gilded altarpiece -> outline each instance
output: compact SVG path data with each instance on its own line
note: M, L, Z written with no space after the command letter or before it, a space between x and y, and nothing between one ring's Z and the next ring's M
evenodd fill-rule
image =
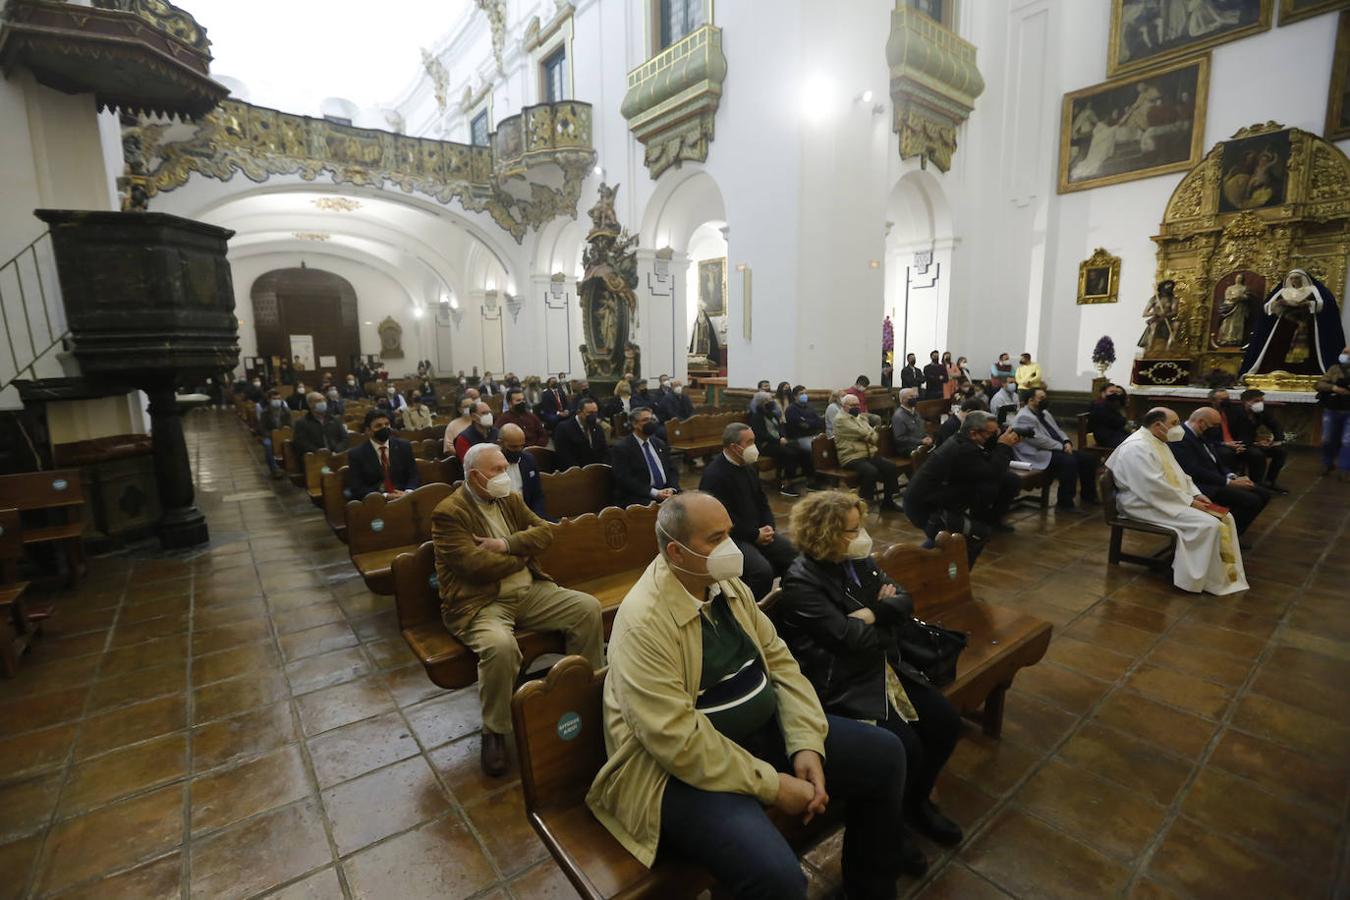
M1178 303L1177 336L1166 358L1137 359L1133 381L1137 384L1204 384L1224 378L1236 380L1243 357L1243 346L1269 290L1293 268L1302 268L1325 284L1339 300L1345 296L1347 255L1350 251L1350 160L1336 146L1311 133L1270 122L1241 129L1230 140L1217 144L1181 181L1168 202L1159 235L1153 237L1158 246L1156 283L1173 279ZM1284 148L1287 135L1287 156L1278 162L1281 191L1258 197L1236 210L1231 198L1252 193L1242 190L1252 137L1272 136L1261 144ZM1310 391L1315 378L1279 372L1247 376L1245 383L1265 390ZM1239 303L1248 303L1246 324L1224 323ZM1149 373L1175 371L1175 378L1152 378Z

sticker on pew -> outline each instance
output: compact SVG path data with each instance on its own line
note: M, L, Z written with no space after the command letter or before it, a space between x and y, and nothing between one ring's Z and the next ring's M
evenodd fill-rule
M53 490L58 491L65 491L69 486L68 481L64 479L55 479L52 483Z
M949 579L954 580L958 577L958 566L954 563L950 563L948 569L948 573Z
M332 471L330 467L325 465L320 469L322 475L331 474Z
M582 725L580 716L575 712L566 712L559 718L556 728L558 736L565 741L570 741L576 738L580 733Z
M429 576L428 581L429 586L434 590L438 589L438 579L435 573Z
M385 524L381 518L374 518L370 524L371 530L377 533L381 532L384 528Z

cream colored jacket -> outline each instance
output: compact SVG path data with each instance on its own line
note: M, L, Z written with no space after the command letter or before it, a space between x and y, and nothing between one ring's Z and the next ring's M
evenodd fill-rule
M694 708L702 672L702 636L698 606L660 556L652 562L619 606L608 648L609 666L603 693L607 759L586 795L587 804L602 824L644 865L651 867L656 854L660 828L661 802L668 778L674 777L704 791L748 794L771 806L778 797L778 772L772 764L756 758L717 731L705 715ZM777 693L778 715L789 756L805 748L823 754L827 723L815 691L766 616L759 611L748 588L737 578L719 584L740 627L756 642Z

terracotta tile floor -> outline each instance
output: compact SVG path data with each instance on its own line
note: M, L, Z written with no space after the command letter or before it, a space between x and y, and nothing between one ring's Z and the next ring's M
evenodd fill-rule
M572 892L524 821L517 781L486 779L478 769L476 694L443 692L431 685L398 636L392 599L370 595L304 493L265 478L258 449L229 414L199 411L188 417L189 443L213 541L206 550L166 557L148 549L95 560L80 589L56 595L61 610L15 680L0 681L0 899L26 897L566 897ZM1350 606L1346 605L1350 487L1319 478L1312 455L1297 455L1285 480L1294 493L1273 503L1251 532L1257 547L1246 555L1252 591L1225 599L1182 595L1162 576L1105 564L1107 532L1098 514L1062 514L1026 505L1015 512L1017 534L998 537L973 573L978 596L1054 621L1056 635L1046 660L1021 674L1008 698L1004 739L995 743L970 728L939 783L940 800L969 835L955 851L929 846L931 875L900 887L909 896L953 898L1016 897L1342 897L1350 895ZM806 856L813 897L829 894L838 879L839 840L828 838ZM895 514L867 523L878 543L915 540L916 533Z

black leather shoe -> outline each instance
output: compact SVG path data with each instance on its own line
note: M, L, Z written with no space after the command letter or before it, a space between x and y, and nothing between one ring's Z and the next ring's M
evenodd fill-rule
M902 834L899 846L899 866L901 873L909 877L918 878L922 877L928 871L928 861L924 853L919 848L908 836Z
M910 810L907 817L910 825L919 833L941 845L948 846L958 844L963 838L963 832L959 825L943 814L931 801L925 800L915 809Z
M508 762L504 735L482 730L481 735L480 763L485 774L495 777L503 776L508 770Z

